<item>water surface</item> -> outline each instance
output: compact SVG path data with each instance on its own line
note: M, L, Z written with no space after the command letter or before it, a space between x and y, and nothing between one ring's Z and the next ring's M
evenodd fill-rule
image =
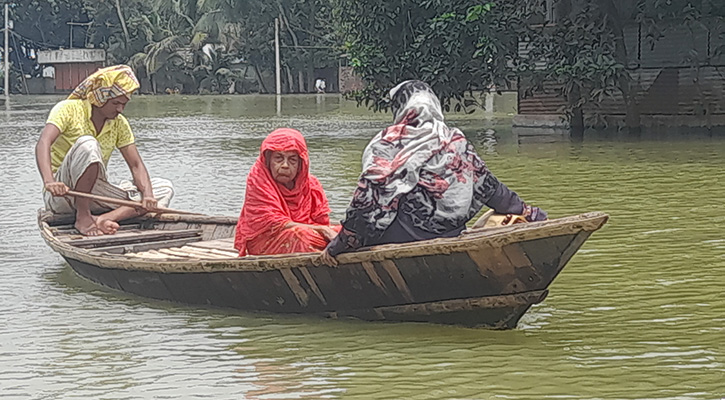
M0 201L2 279L0 293L0 397L11 399L162 399L166 398L263 399L716 399L725 398L725 250L722 170L725 140L717 137L612 139L591 137L579 144L518 145L505 114L452 115L450 121L464 130L497 176L525 198L556 217L597 210L611 214L611 221L588 241L553 284L548 298L525 315L516 330L503 332L425 324L379 323L219 311L153 301L106 290L77 277L66 263L43 243L36 229L36 210L43 205L32 149L55 97L20 97L7 112L0 110L0 187L5 189ZM139 97L130 102L126 113L136 134L139 149L152 175L172 179L178 192L171 207L225 215L237 215L243 199L246 173L256 158L260 142L269 131L282 126L296 127L307 136L313 173L319 177L328 194L335 219L342 217L359 172L361 151L369 138L389 120L389 115L368 113L333 95L285 97L279 114L272 96ZM120 180L130 174L118 153L110 160L110 174Z

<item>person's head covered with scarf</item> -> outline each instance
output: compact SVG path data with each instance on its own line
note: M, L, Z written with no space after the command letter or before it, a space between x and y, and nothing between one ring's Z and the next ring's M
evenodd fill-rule
M140 85L132 69L126 65L117 65L100 69L89 76L75 88L73 92L69 95L68 99L79 99L88 101L93 106L99 108L104 116L109 119L113 119L119 114L134 92L139 89ZM118 104L109 104L110 100L116 100L113 102Z
M419 120L444 120L442 109L439 99L429 85L421 81L415 80L407 80L397 85L389 91L389 95L394 124L398 124L402 122L403 118L411 111L415 112Z
M329 205L321 184L309 171L309 157L305 139L299 131L287 128L280 128L269 134L261 144L259 156L249 172L246 185L245 199L236 231L235 246L240 251L240 255L244 255L250 241L273 236L289 222L329 225ZM274 171L278 162L289 163L299 162L295 167ZM274 157L287 157L287 160L277 161ZM296 168L294 176L289 173Z

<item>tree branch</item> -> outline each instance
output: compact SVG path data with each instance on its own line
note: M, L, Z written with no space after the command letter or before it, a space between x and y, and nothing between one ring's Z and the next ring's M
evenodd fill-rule
M123 16L120 4L120 0L115 0L116 9L124 34L126 45L128 46L130 39L129 33L126 24L124 16Z

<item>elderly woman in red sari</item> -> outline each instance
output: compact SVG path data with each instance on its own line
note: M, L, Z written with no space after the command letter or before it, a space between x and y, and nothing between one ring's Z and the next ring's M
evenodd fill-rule
M235 246L240 256L305 252L317 252L323 250L332 238L336 236L340 226L330 226L328 201L320 183L309 171L309 161L306 143L301 133L292 129L282 128L274 131L263 141L258 159L249 172L245 200L236 229Z

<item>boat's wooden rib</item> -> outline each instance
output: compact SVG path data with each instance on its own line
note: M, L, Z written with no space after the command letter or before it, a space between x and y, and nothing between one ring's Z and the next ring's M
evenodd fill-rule
M590 213L542 222L494 228L473 229L458 237L372 247L358 252L340 255L338 268L318 264L318 254L297 254L238 257L232 243L236 218L195 215L168 215L148 216L131 221L116 235L104 237L78 238L68 226L68 220L42 213L38 214L41 235L52 248L64 257L78 274L101 285L150 298L255 311L316 314L341 317L350 316L369 320L438 322L511 329L530 306L543 300L552 281L591 234L607 221L607 214Z

